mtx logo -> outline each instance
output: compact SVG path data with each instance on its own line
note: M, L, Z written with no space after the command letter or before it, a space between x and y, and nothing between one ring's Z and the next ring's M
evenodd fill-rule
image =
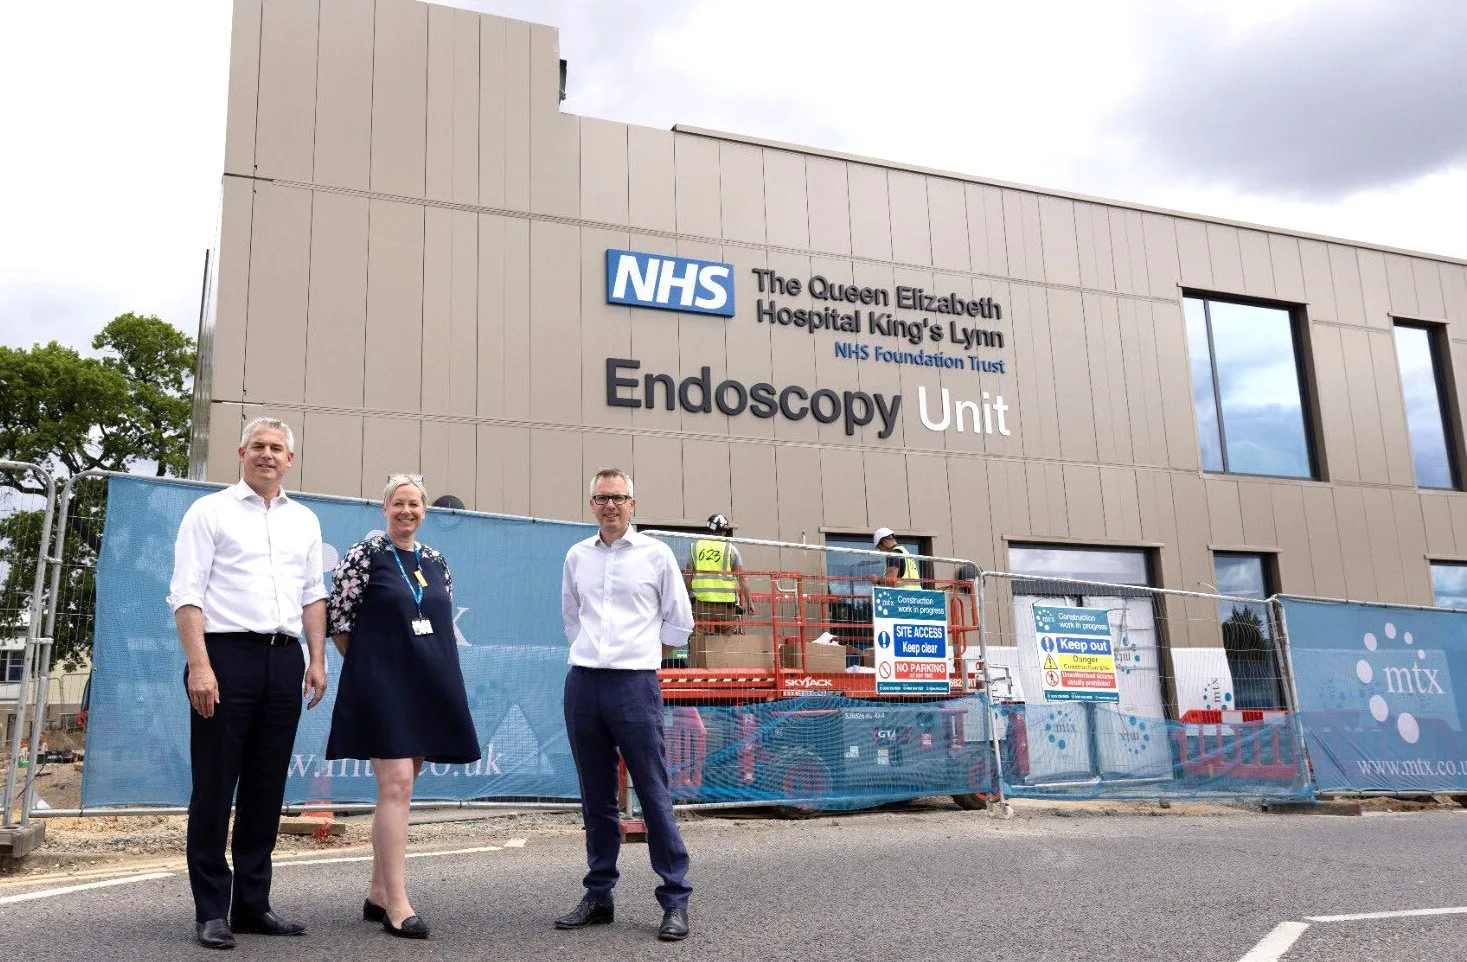
M606 300L612 303L732 317L735 313L732 264L612 249L606 251Z

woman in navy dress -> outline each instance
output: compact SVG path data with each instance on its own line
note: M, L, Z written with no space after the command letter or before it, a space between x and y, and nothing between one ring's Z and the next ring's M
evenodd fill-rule
M370 759L378 782L378 798L372 826L373 862L371 885L363 909L364 920L381 921L386 932L402 937L427 938L428 926L413 910L405 890L406 837L413 784L422 762L467 763L481 758L459 663L452 614L452 579L442 554L414 540L426 512L427 494L419 475L391 475L382 496L387 532L355 544L336 567L328 608L329 628L344 659L326 752L328 759Z

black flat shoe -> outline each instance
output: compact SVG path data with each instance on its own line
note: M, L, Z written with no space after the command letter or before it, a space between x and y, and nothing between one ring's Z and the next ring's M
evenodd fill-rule
M662 922L658 932L658 939L665 941L680 941L690 935L686 908L670 908L665 910Z
M284 919L272 911L268 911L261 914L248 916L236 916L231 919L231 928L237 933L259 934L271 936L300 936L305 934L307 928L304 924Z
M369 898L363 900L362 917L364 921L373 922L382 922L386 917L386 911L384 907L376 904Z
M584 898L572 911L556 919L554 924L557 929L577 929L591 925L608 924L614 921L614 905L609 902L597 902L589 898Z
M387 933L396 937L414 939L426 939L429 935L428 925L416 914L405 919L400 927L395 927L389 917L384 916L382 923L384 929Z
M199 943L206 948L224 950L233 949L236 944L229 924L222 918L196 923L196 936Z

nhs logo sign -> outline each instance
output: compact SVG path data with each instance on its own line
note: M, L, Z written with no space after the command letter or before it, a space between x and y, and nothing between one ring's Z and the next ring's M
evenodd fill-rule
M610 303L730 317L735 315L733 272L732 264L612 249L606 250L606 300Z

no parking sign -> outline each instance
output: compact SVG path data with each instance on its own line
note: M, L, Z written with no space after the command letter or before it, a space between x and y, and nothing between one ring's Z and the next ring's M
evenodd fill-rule
M875 587L873 591L873 627L877 693L925 693L946 694L949 690L949 676L946 595L940 591L884 587Z

